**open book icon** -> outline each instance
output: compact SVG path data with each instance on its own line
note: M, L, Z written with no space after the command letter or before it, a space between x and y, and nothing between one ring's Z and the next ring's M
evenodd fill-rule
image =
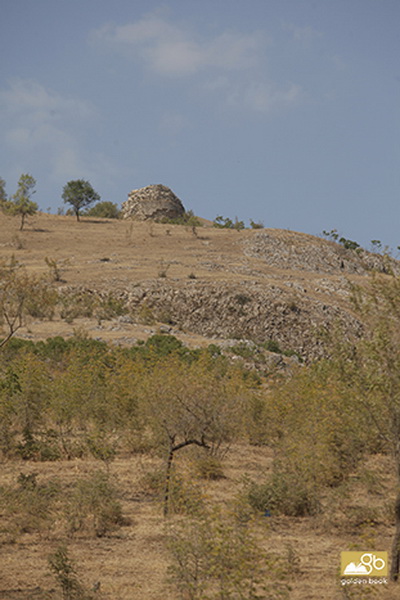
M343 574L346 575L352 575L369 574L370 570L367 569L365 565L360 562L357 566L354 562L350 562L346 567Z

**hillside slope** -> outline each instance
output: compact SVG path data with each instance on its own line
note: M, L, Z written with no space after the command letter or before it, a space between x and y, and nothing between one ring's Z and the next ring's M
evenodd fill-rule
M0 234L1 255L5 260L13 256L31 272L50 274L46 259L54 262L60 270L60 281L54 283L64 295L96 296L102 298L112 297L124 306L124 315L106 322L91 315L78 315L67 319L60 314L51 322L31 322L28 329L21 330L19 335L36 339L58 334L69 336L77 326L84 327L92 337L127 344L156 332L160 324L191 345L200 345L225 339L249 339L259 343L271 340L276 341L284 350L292 350L310 359L322 354L321 341L317 334L321 326L332 324L337 320L344 322L349 333L358 331L360 326L351 310L349 284L364 282L373 269L385 272L388 260L379 255L346 249L336 243L301 233L273 229L233 231L208 227L193 228L174 225L84 218L79 223L72 217L39 214L22 232L18 231L18 221L1 215ZM399 262L391 259L390 268L399 273Z

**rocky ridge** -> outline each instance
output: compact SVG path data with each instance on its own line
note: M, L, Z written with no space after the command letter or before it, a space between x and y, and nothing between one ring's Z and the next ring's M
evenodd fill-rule
M244 255L259 258L272 267L300 271L308 271L316 273L335 274L339 272L346 274L367 275L372 271L376 271L385 273L391 271L398 275L400 274L400 262L388 256L372 253L362 249L350 250L337 243L326 240L321 240L322 243L316 244L316 237L287 231L278 237L272 229L270 232L262 231L247 240L244 246Z

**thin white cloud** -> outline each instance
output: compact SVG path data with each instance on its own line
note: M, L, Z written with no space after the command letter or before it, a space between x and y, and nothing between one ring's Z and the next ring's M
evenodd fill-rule
M57 93L46 88L34 80L16 79L11 82L9 89L0 91L0 104L8 113L16 115L27 115L32 119L36 119L41 120L46 117L52 120L65 117L84 118L92 117L95 113L94 107L88 103L77 99L64 97Z
M158 14L150 14L133 23L121 25L108 25L92 33L90 39L94 43L140 63L149 71L163 77L187 79L189 88L197 94L208 95L222 105L265 113L276 107L287 107L295 104L301 96L301 87L293 82L283 86L268 77L268 61L267 50L272 44L271 38L264 31L244 32L223 31L211 36L202 35L184 25L171 22Z
M211 38L201 37L194 32L185 27L170 23L156 15L149 15L134 23L119 26L113 25L108 25L92 33L91 39L99 43L104 44L134 58L141 58L151 70L163 75L172 76L184 76L196 74L202 70L212 68L235 71L253 67L257 65L269 40L267 36L259 31L250 34L235 32L224 32Z
M0 104L1 112L0 125L3 139L9 150L13 155L15 161L42 164L47 164L49 178L55 181L80 175L85 171L85 161L82 156L79 131L83 123L88 124L96 115L96 110L91 104L76 98L66 97L46 88L37 82L31 80L15 79L7 89L0 90Z

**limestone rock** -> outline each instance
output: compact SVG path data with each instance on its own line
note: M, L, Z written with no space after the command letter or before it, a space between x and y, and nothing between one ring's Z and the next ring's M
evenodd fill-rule
M137 220L143 221L150 220L159 221L165 219L175 219L183 216L185 212L185 208L179 198L165 185L157 184L131 191L128 196L128 200L122 204L122 210L123 218L127 218L131 217Z

